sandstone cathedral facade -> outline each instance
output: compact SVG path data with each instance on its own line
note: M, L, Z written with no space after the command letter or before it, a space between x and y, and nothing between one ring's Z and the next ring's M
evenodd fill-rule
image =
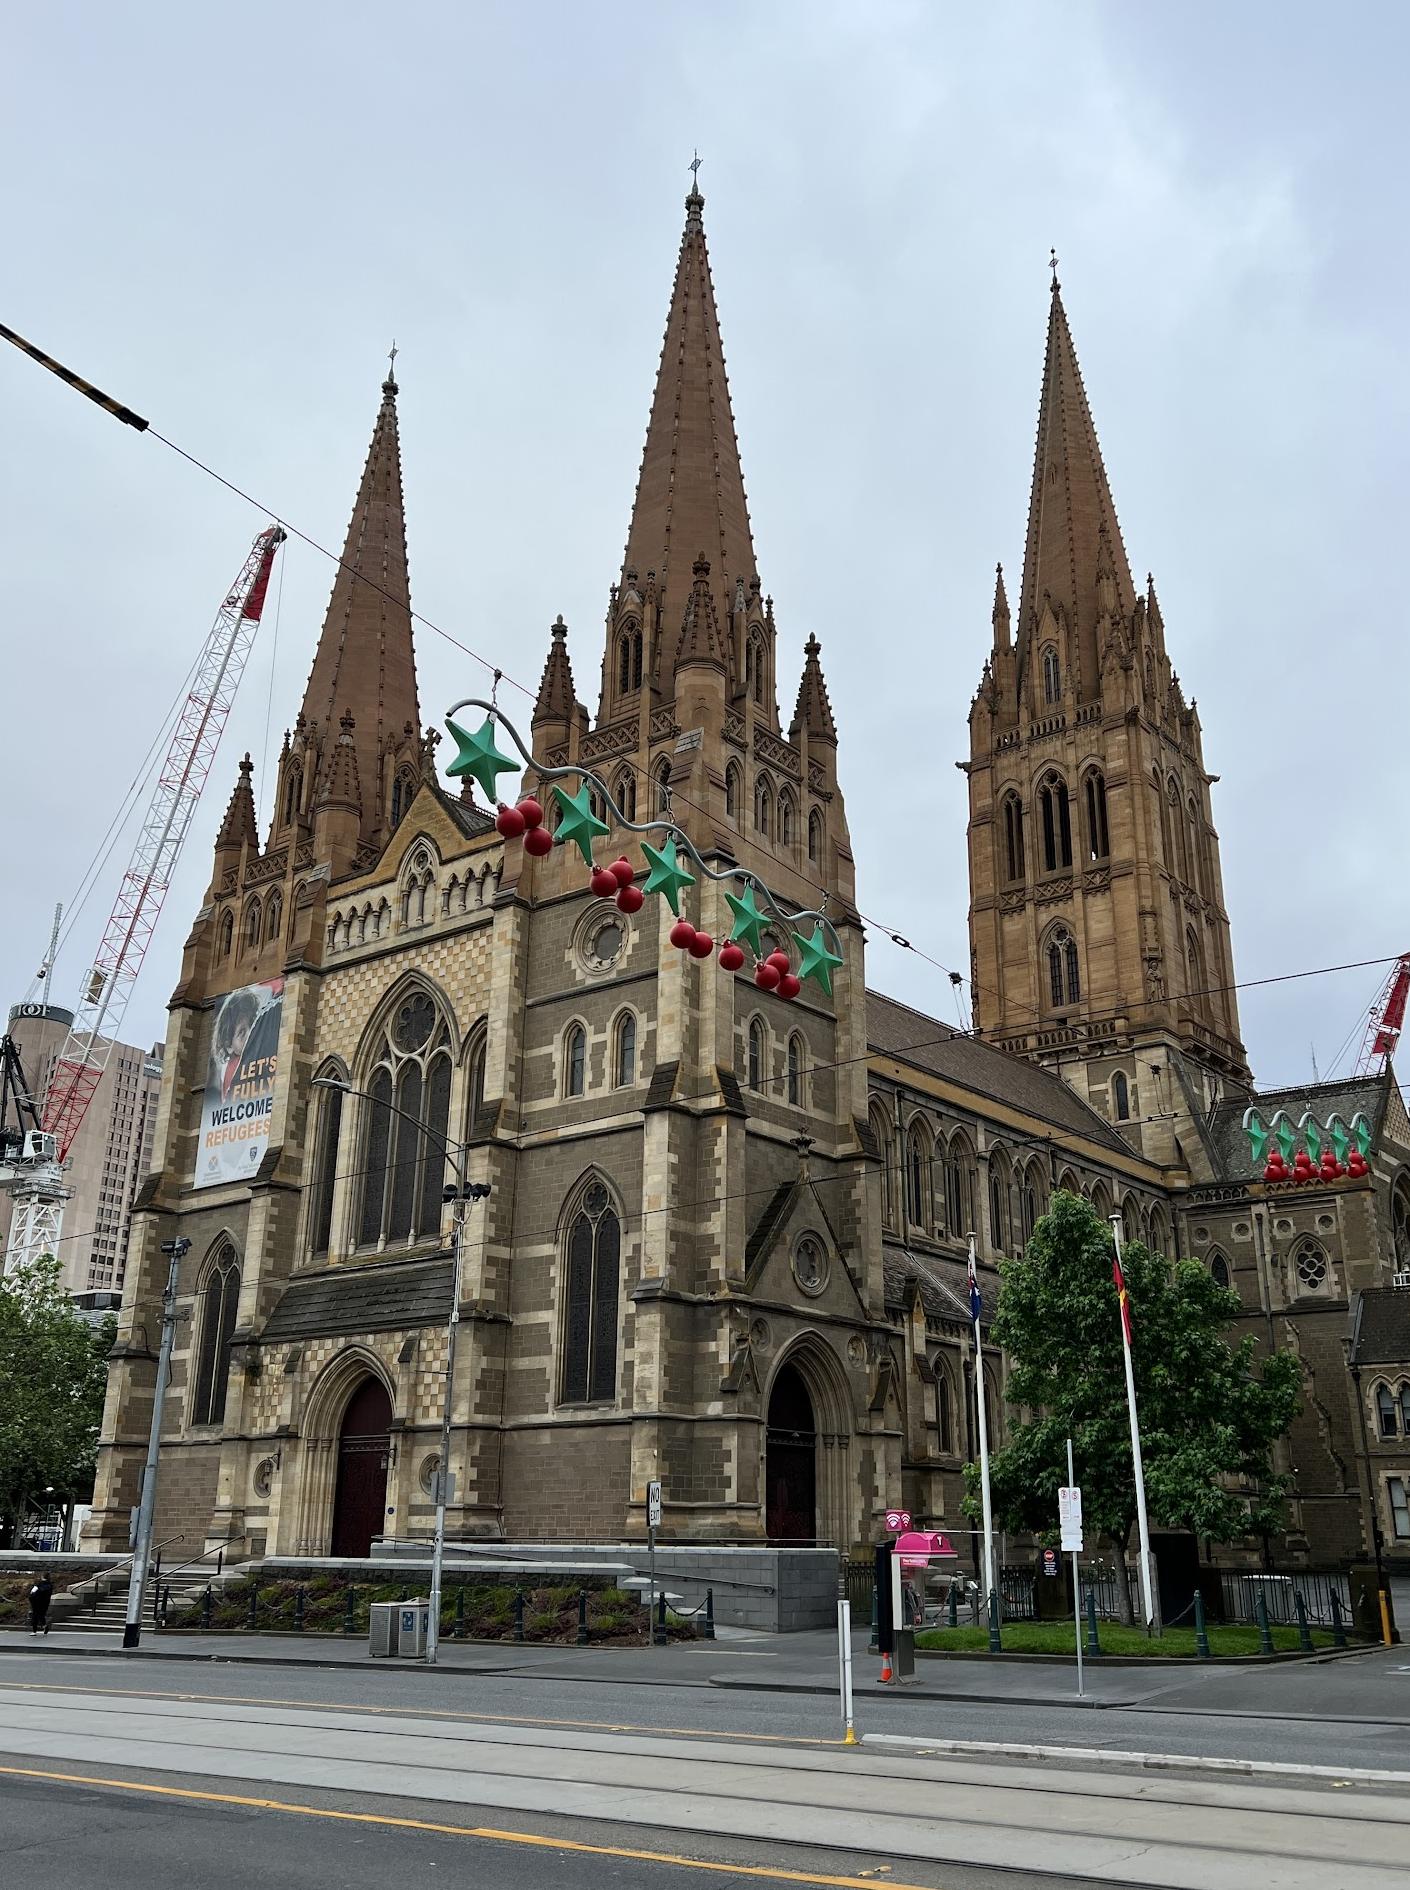
M755 555L698 192L691 191L623 563L611 589L595 711L580 699L560 618L529 723L540 765L592 767L630 818L666 812L708 862L738 862L799 908L824 905L844 946L830 996L812 982L791 1003L672 947L662 900L629 917L592 892L572 848L533 858L466 789L447 789L416 691L395 381L386 381L338 575L264 828L242 762L172 1001L153 1169L138 1199L88 1543L124 1547L150 1423L166 1241L188 1239L159 1481L157 1532L239 1555L364 1555L376 1539L430 1534L452 1284L444 1145L490 1193L465 1221L452 1435L452 1536L620 1542L644 1536L647 1482L662 1481L665 1535L686 1541L868 1543L889 1505L964 1537L960 1497L979 1395L1003 1438L1003 1361L990 1353L976 1385L963 1270L972 1229L991 1308L999 1256L1021 1250L1053 1189L1070 1187L1165 1253L1197 1259L1235 1289L1260 1343L1295 1346L1304 1367L1303 1410L1283 1448L1295 1485L1282 1557L1316 1564L1410 1547L1410 1128L1392 1074L1256 1098L1240 1037L1230 936L1199 718L1172 670L1154 584L1134 585L1057 281L1052 288L1023 574L1014 617L1000 572L967 756L974 1030L964 1034L867 988L836 723L815 640L776 620ZM1240 1124L1252 1101L1270 1117L1365 1117L1374 1132L1367 1175L1292 1189L1266 1188ZM730 930L721 887L705 879L687 890L686 916L718 939ZM259 1138L240 1144L240 1075L263 1072Z

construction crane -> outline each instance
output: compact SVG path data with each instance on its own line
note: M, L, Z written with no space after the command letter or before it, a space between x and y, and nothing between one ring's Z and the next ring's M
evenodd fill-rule
M15 1048L8 1036L0 1041L0 1093L6 1106L0 1118L0 1184L12 1190L15 1204L5 1265L58 1251L66 1199L62 1169L106 1069L259 626L277 550L287 534L273 523L257 535L206 639L93 964L86 975L68 1035L54 1063L36 1123Z
M1355 1069L1356 1076L1379 1073L1396 1048L1404 1021L1410 989L1410 953L1398 958L1370 1010L1366 1032Z

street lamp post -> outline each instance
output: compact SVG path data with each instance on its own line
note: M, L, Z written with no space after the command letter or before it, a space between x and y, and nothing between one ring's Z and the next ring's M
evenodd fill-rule
M314 1077L313 1084L359 1097L407 1120L440 1149L456 1174L456 1183L443 1188L443 1202L452 1207L452 1293L447 1329L446 1363L439 1458L436 1476L436 1515L433 1545L429 1616L425 1655L427 1665L436 1663L438 1649L446 1518L450 1479L449 1464L452 1423L454 1373L459 1319L460 1277L463 1227L469 1203L488 1198L492 1189L488 1183L467 1181L465 1174L465 1144L458 1145L458 1153L417 1118L388 1101L335 1077Z

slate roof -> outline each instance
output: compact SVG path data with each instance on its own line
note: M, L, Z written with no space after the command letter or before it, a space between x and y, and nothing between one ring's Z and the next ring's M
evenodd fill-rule
M279 1342L297 1338L445 1325L451 1309L452 1263L449 1257L325 1269L290 1281L260 1333L260 1341Z
M883 1251L884 1292L886 1304L891 1307L905 1306L912 1282L918 1282L922 1305L927 1315L941 1319L969 1321L969 1311L966 1263L941 1256L925 1254L887 1242ZM990 1303L982 1317L985 1324L992 1307ZM992 1302L994 1296L991 1291L986 1297Z
M1340 1114L1348 1124L1358 1111L1367 1115L1378 1143L1386 1080L1382 1074L1359 1078L1259 1092L1251 1100L1235 1099L1216 1106L1208 1130L1211 1153L1221 1179L1238 1182L1262 1178L1262 1167L1253 1163L1248 1138L1242 1126L1243 1115L1252 1102L1267 1127L1277 1111L1284 1110L1294 1125L1309 1111L1323 1125L1332 1114Z
M1001 1102L1114 1151L1129 1156L1133 1151L1112 1125L1082 1101L1064 1081L1044 1069L961 1032L880 993L867 992L868 1041L871 1049L942 1077L990 1100Z
M1354 1330L1356 1335L1353 1362L1357 1364L1410 1364L1410 1290L1395 1288L1364 1289L1358 1296Z
M436 782L428 782L439 804L465 838L474 839L495 829L495 817L476 805L448 793Z

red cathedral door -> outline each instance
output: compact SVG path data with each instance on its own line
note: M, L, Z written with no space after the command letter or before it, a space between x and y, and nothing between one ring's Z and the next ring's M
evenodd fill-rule
M391 1411L390 1398L381 1383L370 1376L359 1386L348 1403L340 1431L332 1529L331 1553L336 1556L367 1557L374 1537L384 1534Z

